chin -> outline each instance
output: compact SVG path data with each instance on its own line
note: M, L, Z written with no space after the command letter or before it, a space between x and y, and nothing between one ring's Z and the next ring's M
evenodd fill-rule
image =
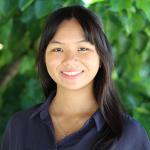
M65 85L61 86L61 89L67 90L70 91L68 90L75 91L80 90L86 87L88 85L86 84L83 85L79 84L81 85L77 84L79 85L75 84L71 84L69 85Z

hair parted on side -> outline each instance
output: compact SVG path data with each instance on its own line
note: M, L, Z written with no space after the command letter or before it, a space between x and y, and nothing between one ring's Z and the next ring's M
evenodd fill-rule
M113 66L113 61L112 56L111 47L104 32L102 28L102 24L97 16L93 12L86 8L78 5L73 5L75 6L70 6L61 8L53 12L48 18L41 40L38 53L37 60L37 64L39 76L40 76L43 89L46 99L52 91L56 90L56 84L53 80L49 75L46 67L45 60L45 52L48 45L54 36L58 29L60 24L65 20L72 19L70 18L75 18L79 23L83 29L85 36L86 40L95 45L97 52L101 59L101 66L99 69L97 74L94 79L93 93L99 105L99 109L100 109L106 123L105 124L102 130L101 130L93 144L91 149L96 150L107 150L112 144L115 139L120 137L122 132L122 109L120 104L118 100L117 94L111 78Z

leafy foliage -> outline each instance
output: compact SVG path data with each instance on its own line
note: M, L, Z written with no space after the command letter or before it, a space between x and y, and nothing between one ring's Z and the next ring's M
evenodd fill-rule
M0 51L0 65L1 69L0 80L1 87L0 92L0 135L2 135L7 122L8 118L17 111L22 110L42 101L43 95L36 71L35 57L43 27L48 14L59 7L77 4L82 4L94 11L102 18L104 25L104 29L112 46L113 54L115 62L115 68L112 76L118 88L120 95L122 101L126 107L128 112L136 119L140 121L150 135L150 131L149 127L150 123L150 77L149 79L150 71L149 67L150 65L150 44L149 40L150 36L150 8L149 10L150 0L128 0L124 1L110 0L94 0L89 2L77 0L67 0L63 1L59 0L5 0L0 0L0 44L4 46Z

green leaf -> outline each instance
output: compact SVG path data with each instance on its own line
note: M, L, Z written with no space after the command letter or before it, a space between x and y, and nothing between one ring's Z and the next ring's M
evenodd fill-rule
M0 57L0 67L1 67L5 65L7 66L7 64L11 63L13 56L13 52L9 49L3 49L0 53L1 54ZM2 67L1 70L2 72ZM4 48L5 48L5 47L4 46Z
M143 29L146 24L146 20L144 19L142 14L140 13L133 13L133 14L131 18L131 19L133 23L133 32L136 32L143 31Z
M52 5L49 0L36 0L35 5L35 14L38 19L39 19L47 15L54 9Z
M139 107L135 108L134 111L133 117L138 120L140 121L140 122L145 128L148 133L149 137L150 135L150 127L149 129L150 121L150 116L149 118L150 114L150 103L144 103Z
M34 41L36 41L39 37L40 36L42 31L41 32L40 23L38 21L34 21L34 24L29 25L28 28L28 34L30 38L31 42ZM37 31L38 31L38 32L37 33Z
M13 24L11 32L11 35L12 39L11 37L10 41L17 42L17 41L22 39L23 38L26 31L26 26L21 22L20 21L18 18L13 20Z
M29 7L34 1L35 0L19 0L19 7L21 10L22 11L23 11Z
M119 17L120 21L121 20L123 28L124 27L126 28L124 28L127 34L127 35L131 34L131 33L134 29L134 22L132 18L133 17L128 17L127 13L121 13Z
M2 43L5 47L6 49L8 42L9 37L12 27L12 19L10 19L10 21L9 19L7 23L5 23L5 25L0 26L0 43Z
M137 32L133 34L132 32L133 36L133 46L139 53L143 53L141 52L145 51L146 46L149 41L148 42L148 38L147 35L142 32ZM139 30L143 30L141 29L139 28ZM142 59L143 59L140 55L142 61ZM134 33L136 29L137 30L136 28L134 31Z
M150 27L148 25L147 28L146 26L144 30L146 34L150 37Z
M30 21L32 24L32 20L33 21L37 18L35 16L34 5L30 5L27 9L26 8L24 12L21 17L22 18L20 18L23 23L28 23L29 25Z
M17 8L18 10L18 6L17 3L18 5L18 0L6 0L4 4L4 11L6 12L5 15L10 16L12 16L15 12L16 14Z
M141 81L142 86L143 84L144 89L142 93L145 93L149 98L150 96L150 85L149 87L150 83L150 80L148 75L146 79L143 78ZM143 70L146 71L146 70L149 71L149 69L147 65L147 69Z
M106 18L104 26L108 37L108 39L110 39L112 43L115 39L117 39L120 33L118 32L113 32L111 31L115 31L119 29L121 30L122 26L120 21L116 16L112 15L111 15Z
M33 51L32 53L33 49L30 53L23 58L20 64L19 71L20 74L28 74L29 72L29 74L33 72L34 70L32 69L36 67L34 66L35 64L35 57Z
M5 0L0 0L0 19L3 14L4 16L5 11L4 13L4 6Z
M38 81L39 80L34 79L36 78L31 78L27 83L26 81L26 85L23 92L21 96L21 105L22 109L26 109L36 104L40 104L38 103L42 102L43 95L41 91L42 91L42 90Z
M124 9L130 9L132 5L132 0L124 0L126 1L121 0L117 1L119 0L111 0L110 3L110 10L113 11L118 12Z
M58 1L54 1L52 2L57 2L58 5L58 2L60 6L60 4L64 6L75 5L83 5L84 4L83 0L66 0L64 1L60 0L56 0ZM55 6L57 6L56 4Z
M88 6L92 5L96 3L100 3L105 1L103 0L82 0L86 7L90 7Z
M9 37L11 32L12 26L12 19L10 19L6 24L0 27L0 34L1 32L0 37L0 43L3 44L4 47L3 48L0 52L0 67L5 65L9 63L10 62L12 58L12 54L11 50L8 49L9 43Z
M150 0L137 0L136 2L136 6L141 9L143 10L147 17L150 22Z

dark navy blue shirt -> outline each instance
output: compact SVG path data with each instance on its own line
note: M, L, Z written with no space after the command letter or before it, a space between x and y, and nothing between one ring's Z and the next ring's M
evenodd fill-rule
M105 121L99 109L87 120L80 130L69 135L64 138L60 141L56 142L54 135L54 129L52 125L52 121L48 111L49 106L51 101L55 94L55 92L52 92L49 97L45 103L37 105L31 108L21 112L17 112L16 114L12 116L7 125L6 129L1 145L1 150L91 150L91 144L99 131L101 130L105 122ZM147 135L144 129L138 122L134 120L129 116L123 118L124 122L123 133L120 139L116 140L110 149L111 150L150 150L150 143Z

